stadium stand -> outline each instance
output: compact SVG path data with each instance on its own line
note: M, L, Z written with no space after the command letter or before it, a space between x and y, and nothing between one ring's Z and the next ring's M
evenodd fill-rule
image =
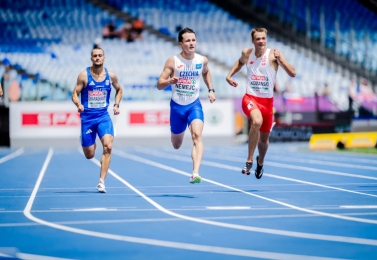
M5 0L0 3L0 23L4 25L3 37L4 41L0 44L0 60L8 59L13 64L35 76L33 79L20 75L16 76L22 89L20 100L45 99L63 100L69 98L79 72L90 65L89 53L96 39L101 38L102 28L110 21L115 21L116 27L121 27L125 21L106 10L101 9L96 5L100 2L106 3L132 17L138 17L154 30L168 37L171 41L148 31L143 31L143 40L128 42L121 39L103 39L101 45L106 51L106 66L119 75L121 85L125 88L125 99L136 100L156 100L170 98L169 91L154 91L155 84L166 58L179 51L176 41L177 27L191 27L196 31L198 38L198 52L215 61L210 66L219 98L242 97L245 87L234 89L228 86L224 79L229 69L240 55L242 48L251 46L250 35L251 25L231 15L211 2L203 0L196 1L194 6L190 1L163 0L165 1L139 0L124 1L120 0L91 1L95 4L81 0L57 0L15 1ZM296 67L298 77L291 79L283 73L278 73L277 89L281 92L292 92L304 97L313 97L315 93L321 93L326 83L331 88L327 98L342 110L348 109L348 89L351 83L351 76L342 74L330 66L323 64L313 55L307 55L311 51L296 46L288 45L269 35L269 45L281 50L284 54ZM255 5L267 9L269 14L280 15L283 23L290 23L292 18L289 14L293 1L250 1ZM318 7L313 7L312 23L318 25ZM296 13L304 14L305 5L298 0ZM284 3L281 9L267 8L277 3ZM342 24L342 37L347 39L347 28ZM299 31L304 29L301 16L297 23ZM326 19L329 29L333 16L327 15ZM318 30L312 30L312 37L319 37ZM240 73L238 80L243 86L244 76ZM355 31L361 31L360 23L355 23ZM375 59L370 58L368 64L373 68ZM347 48L343 47L343 53L347 56ZM332 39L325 42L331 47ZM337 7L329 4L327 8ZM328 29L329 35L334 34ZM202 92L203 98L207 94Z

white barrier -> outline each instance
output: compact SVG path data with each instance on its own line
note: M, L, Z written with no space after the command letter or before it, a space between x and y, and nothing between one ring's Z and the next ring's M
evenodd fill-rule
M68 139L73 138L77 142L80 132L80 117L75 106L70 102L16 102L10 104L10 132L11 144L18 140ZM170 111L169 100L165 102L160 102L122 101L120 107L120 115L114 116L112 112L112 106L109 107L109 112L113 120L116 133L116 138L139 138L170 137L170 128L169 121ZM208 101L202 101L205 123L203 134L203 138L208 137L227 137L232 138L234 134L234 106L232 100L218 100L212 104Z

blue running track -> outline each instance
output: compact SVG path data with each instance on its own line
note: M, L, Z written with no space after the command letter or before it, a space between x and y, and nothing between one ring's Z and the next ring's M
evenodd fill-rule
M205 146L205 153L200 171L203 181L199 184L189 184L189 178L192 170L191 147L187 146L175 151L171 146L153 147L118 147L115 143L109 172L106 181L107 193L101 194L95 189L99 176L100 148L93 160L88 160L82 155L80 147L64 148L40 148L0 149L0 259L126 259L245 259L377 259L377 156L330 152L308 151L307 144L299 143L271 144L266 158L263 178L257 180L253 173L248 176L241 174L247 152L247 145L229 146Z

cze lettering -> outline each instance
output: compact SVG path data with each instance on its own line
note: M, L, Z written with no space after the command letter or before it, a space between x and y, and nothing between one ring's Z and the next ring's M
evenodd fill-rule
M180 77L196 77L194 76L198 77L199 75L198 71L181 71L180 73Z

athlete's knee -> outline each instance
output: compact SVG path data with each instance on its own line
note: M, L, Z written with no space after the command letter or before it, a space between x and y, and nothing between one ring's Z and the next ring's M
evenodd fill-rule
M110 154L112 150L112 143L105 143L103 147L104 153Z
M268 146L269 142L269 138L270 134L269 132L260 132L259 144L266 146Z
M182 141L173 141L172 139L172 144L174 149L179 149L181 146L182 145Z
M202 141L202 135L201 133L193 132L192 135L192 139L194 143L197 143Z
M263 122L263 119L261 118L255 118L251 120L251 127L253 128L260 129L261 126Z
M92 159L94 156L94 152L86 152L88 153L84 153L86 158L88 159Z
M260 144L267 145L269 144L269 140L268 139L264 139L260 138L259 141Z

